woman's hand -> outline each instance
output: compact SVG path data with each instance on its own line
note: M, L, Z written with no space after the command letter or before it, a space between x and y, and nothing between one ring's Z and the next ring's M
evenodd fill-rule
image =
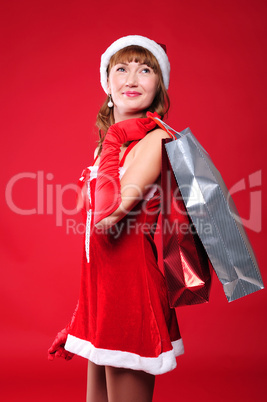
M55 357L62 357L66 359L66 360L70 360L74 355L74 354L64 349L64 346L66 342L67 338L68 332L67 328L64 329L58 333L54 341L51 346L48 350L48 360L54 360Z
M68 325L57 334L55 339L51 346L48 350L48 360L54 360L55 357L62 357L66 359L66 360L70 360L75 355L64 348L67 338L68 334L74 323L78 309L79 305L79 300L78 302L75 309L73 314L71 320Z
M147 133L156 127L156 123L150 118L148 117L146 118L137 118L125 120L111 125L107 133L105 138L105 142L109 141L116 142L120 145L128 141L138 140L144 138ZM152 115L155 117L161 117L156 113Z

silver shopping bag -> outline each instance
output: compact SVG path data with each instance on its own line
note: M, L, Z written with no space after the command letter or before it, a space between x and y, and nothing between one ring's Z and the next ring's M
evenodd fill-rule
M165 144L165 148L188 213L203 244L215 271L222 285L226 296L229 302L264 288L258 265L250 243L244 229L233 201L220 174L214 165L210 157L188 128L179 133L174 130L161 120L157 119L157 123L174 137L174 140Z

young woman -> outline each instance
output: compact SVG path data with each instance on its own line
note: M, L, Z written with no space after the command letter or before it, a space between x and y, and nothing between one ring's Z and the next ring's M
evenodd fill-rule
M165 281L157 263L157 252L154 239L160 207L160 195L161 145L162 139L168 137L165 131L156 127L156 123L147 114L164 117L169 107L168 90L170 66L167 55L162 46L147 38L140 36L128 36L116 40L101 57L101 85L108 96L97 117L97 124L100 130L100 139L93 165L85 170L80 180L85 207L86 229L83 267L79 302L70 324L58 334L49 351L50 360L59 355L69 360L75 353L88 359L88 375L87 402L147 402L152 400L155 375L167 372L176 367L176 357L184 352L174 308L170 310Z

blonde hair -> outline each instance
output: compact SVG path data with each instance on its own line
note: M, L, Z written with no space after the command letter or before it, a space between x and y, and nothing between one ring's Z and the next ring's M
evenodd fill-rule
M170 106L169 96L163 82L163 79L161 70L157 60L153 54L148 50L140 46L135 45L131 45L120 50L111 57L107 71L107 76L109 76L110 69L117 64L135 61L134 62L145 64L153 69L154 73L158 75L159 79L157 91L154 99L149 108L143 111L143 116L145 117L147 111L156 112L163 118L168 111ZM102 146L106 133L111 125L115 123L113 109L108 107L109 96L106 99L97 116L96 125L99 131L98 151L98 155L101 155ZM124 145L128 146L129 142Z

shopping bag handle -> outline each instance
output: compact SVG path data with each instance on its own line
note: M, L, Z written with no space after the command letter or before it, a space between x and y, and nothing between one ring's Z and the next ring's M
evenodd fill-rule
M175 140L182 137L183 135L182 133L178 132L165 123L164 121L156 117L148 116L153 120L154 120L156 124L169 134L172 139Z

